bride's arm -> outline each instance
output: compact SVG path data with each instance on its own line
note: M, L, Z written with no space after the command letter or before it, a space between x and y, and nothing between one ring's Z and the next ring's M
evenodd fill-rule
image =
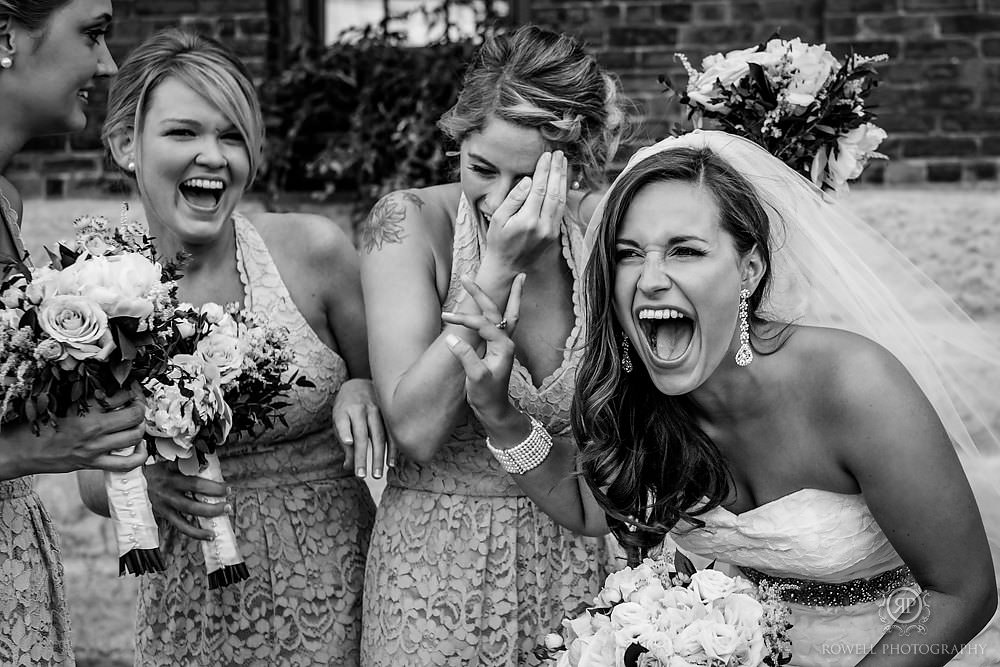
M927 633L887 632L859 664L868 667L884 666L915 667L945 664L988 623L997 606L997 589L991 553L975 498L948 436L929 402L901 364L882 348L867 342L845 354L833 382L828 385L826 423L836 430L841 463L856 479L872 514L927 596L929 616L923 623Z

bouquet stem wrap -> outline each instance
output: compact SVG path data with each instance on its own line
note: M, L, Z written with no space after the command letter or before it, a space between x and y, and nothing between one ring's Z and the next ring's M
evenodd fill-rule
M202 541L202 549L208 574L210 589L217 589L249 578L249 572L238 550L235 534L229 516L225 514L215 517L198 517L199 526L214 533L210 541ZM207 465L196 476L225 484L219 459L216 454L206 454ZM222 498L197 495L198 500L208 503L224 502Z
M158 530L147 493L146 480L140 467L124 473L106 471L104 477L110 513L115 532L119 555L119 576L123 576L126 571L136 576L152 572L159 572L165 569L158 546ZM134 447L118 450L115 454L128 455L134 452Z

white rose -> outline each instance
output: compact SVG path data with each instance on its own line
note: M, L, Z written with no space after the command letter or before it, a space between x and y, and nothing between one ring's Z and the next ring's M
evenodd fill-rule
M698 593L688 588L678 586L674 586L664 591L661 602L664 607L681 609L690 608L701 605L701 599Z
M693 573L689 589L699 596L702 602L709 602L724 597L736 590L736 584L732 578L714 569L706 569Z
M638 635L637 639L637 643L647 649L650 655L658 660L665 665L675 653L673 645L672 634L660 631L647 632Z
M607 577L604 588L595 599L595 606L609 606L617 603L626 598L655 577L651 567L645 562L634 568L628 567L611 574Z
M698 640L706 655L711 659L717 659L726 664L743 643L739 634L736 629L717 618L706 618L695 622L691 626L697 634Z
M567 633L567 642L571 643L576 637L587 637L593 635L595 628L593 622L593 616L588 612L586 612L579 617L572 619L564 619L561 624Z
M679 630L673 640L673 648L676 654L687 659L692 662L699 662L704 663L708 661L699 637L700 627L697 623L699 621L691 621Z
M195 325L190 320L183 318L179 318L174 321L179 336L183 339L188 339L194 336L196 332Z
M730 87L739 81L749 73L749 63L753 55L757 50L757 46L744 49L733 50L723 54L717 53L705 57L702 62L702 75L699 80L699 88L703 90L702 86L720 84L724 87Z
M826 48L825 45L809 45L802 42L798 37L787 43L793 71L784 93L786 101L794 105L804 107L812 104L831 76L841 65Z
M549 633L543 638L543 643L546 648L553 651L564 647L564 642L562 636L556 633Z
M627 599L631 602L637 603L642 606L648 608L654 608L664 596L666 591L659 579L652 579L649 583L630 594Z
M883 140L887 137L887 133L881 128L871 123L866 123L838 138L836 151L831 151L827 165L827 175L826 182L836 190L840 190L843 184L860 176L870 158Z
M245 355L240 339L221 333L217 333L213 331L199 341L196 347L196 355L208 363L214 365L218 371L221 385L228 384L237 378L241 373Z
M209 302L202 305L200 309L200 313L205 316L207 321L212 324L217 324L223 321L228 315L222 305L213 302Z
M623 652L630 646L637 643L648 649L648 647L639 639L642 637L651 637L663 634L652 623L638 623L619 628L614 631L614 635L616 648L619 652Z
M578 667L606 667L615 663L615 643L614 634L610 627L604 627L591 637L578 639L571 648L578 648L578 660L573 662Z
M718 608L722 613L725 622L736 627L744 628L750 630L757 630L760 626L760 621L763 616L764 610L761 604L751 596L741 593L732 593L719 602Z
M627 628L631 626L644 625L650 622L652 618L651 611L641 605L634 602L623 602L613 607L610 616L611 624L617 628Z
M758 51L750 55L747 60L764 68L769 75L777 73L782 67L789 57L789 50L787 41L779 39L773 39L768 41L763 50Z
M28 299L32 304L37 305L41 303L45 298L57 294L59 284L60 272L50 267L41 267L32 270L32 282L26 287L25 292Z
M92 358L102 360L107 359L115 348L112 336L108 328L108 318L102 309L93 301L85 297L70 295L56 295L48 298L43 302L38 310L39 325L51 338L64 345L65 353L77 361Z

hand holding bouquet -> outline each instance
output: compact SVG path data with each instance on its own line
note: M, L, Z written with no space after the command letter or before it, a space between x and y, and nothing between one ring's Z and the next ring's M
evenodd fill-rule
M877 82L875 64L887 60L886 56L867 57L851 53L842 64L822 45L808 45L799 39L785 40L774 37L759 46L710 55L701 62L701 71L694 68L683 54L676 55L687 71L688 81L684 89L677 88L665 77L660 79L688 108L688 115L699 128L704 119L714 120L726 131L752 140L820 186L839 191L846 189L847 181L858 178L870 159L886 157L875 151L887 134L871 122L875 118L865 102Z
M287 348L287 332L233 307L227 308L208 302L199 309L189 306L178 307L174 315L175 342L167 370L147 381L147 433L153 438L152 449L159 458L177 461L180 472L224 483L217 450L233 435L251 434L260 424L270 429L276 421L285 421L280 410L288 405L279 399L295 385L308 385L305 380L286 377L292 361L292 353ZM249 574L236 545L235 535L227 515L212 518L199 517L200 526L212 532L213 539L202 543L211 589L248 578ZM221 502L219 498L199 497L202 502Z
M647 559L635 568L627 567L609 576L593 607L580 616L562 621L567 641L556 633L545 637L545 649L539 649L540 657L555 658L557 667L574 667L578 665L624 665L628 667L757 667L761 665L776 667L789 662L791 647L786 635L788 608L780 602L778 591L755 589L750 582L739 577L733 578L711 568L698 571L678 551L672 563Z
M56 427L57 420L87 411L90 399L131 389L165 364L176 286L172 267L165 269L157 263L149 240L140 229L128 224L114 230L105 218L83 217L76 220L77 242L73 248L61 244L55 252L49 250L52 266L33 270L17 260L5 263L0 288L0 380L3 388L0 412L4 421L19 420L28 423L37 434L42 426ZM158 549L158 540L141 469L104 475L119 548L120 572L139 574L163 569ZM129 456L134 448L118 452Z

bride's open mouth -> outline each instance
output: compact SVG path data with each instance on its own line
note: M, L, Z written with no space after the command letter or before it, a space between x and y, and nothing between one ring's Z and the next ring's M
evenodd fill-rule
M192 178L184 181L179 185L179 191L186 202L194 208L204 210L213 210L218 207L219 203L226 188L226 183L222 179L208 178Z
M639 310L638 317L639 327L644 335L650 350L655 358L664 362L675 362L682 358L692 344L694 332L694 320L680 311L670 308L644 308Z

